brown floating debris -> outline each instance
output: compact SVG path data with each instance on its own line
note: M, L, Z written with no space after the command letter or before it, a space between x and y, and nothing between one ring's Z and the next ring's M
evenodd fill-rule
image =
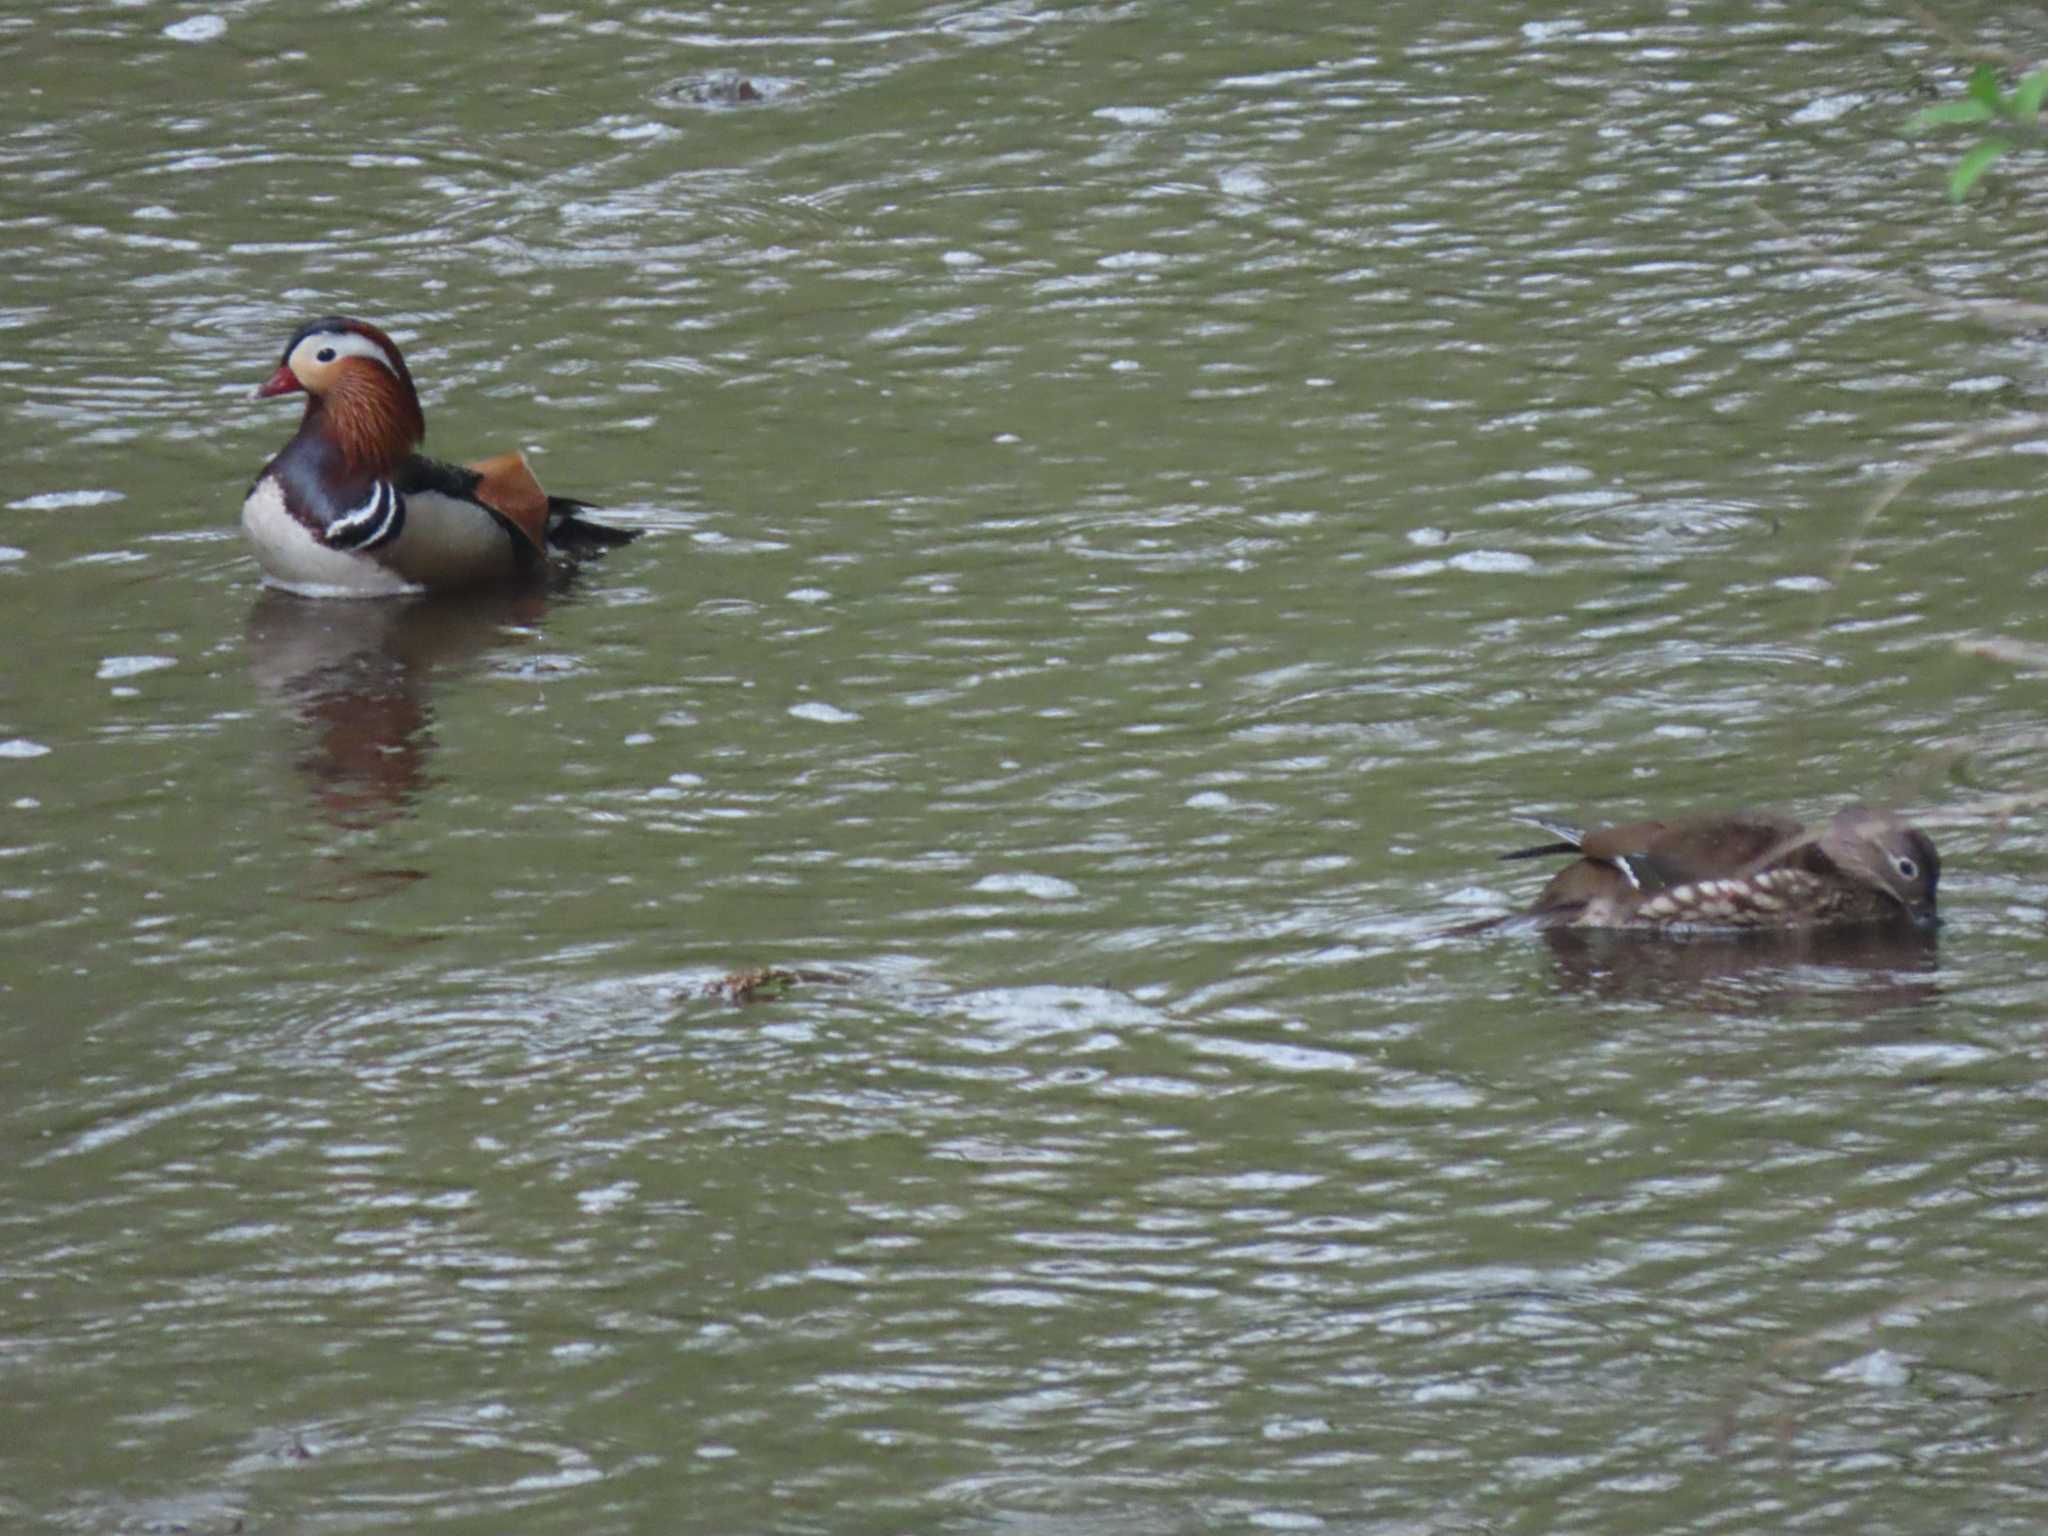
M2008 664L2048 671L2048 647L2004 636L1990 635L1962 637L1953 643L1958 652Z
M732 972L703 986L699 995L724 1001L736 1005L747 1005L781 999L797 985L845 981L846 976L833 972L763 967Z

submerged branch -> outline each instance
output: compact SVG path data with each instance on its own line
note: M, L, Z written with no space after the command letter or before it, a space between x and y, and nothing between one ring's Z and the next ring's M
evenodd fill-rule
M1832 594L1837 591L1862 550L1862 546L1880 516L1917 479L1946 460L1972 451L1986 444L2032 432L2048 431L2048 414L2028 413L1937 441L1927 455L1898 473L1866 504L1839 559L1828 572L1829 592L1823 599L1814 631L1824 629L1832 616Z

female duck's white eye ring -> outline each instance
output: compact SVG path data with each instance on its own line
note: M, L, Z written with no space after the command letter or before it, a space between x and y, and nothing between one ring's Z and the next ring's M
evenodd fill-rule
M1909 880L1915 879L1919 873L1917 865L1911 858L1901 857L1895 861L1895 867L1899 875L1903 878Z

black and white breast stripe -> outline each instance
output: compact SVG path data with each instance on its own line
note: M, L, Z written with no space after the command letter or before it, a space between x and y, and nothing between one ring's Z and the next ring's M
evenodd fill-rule
M332 548L356 551L367 551L387 545L399 537L405 522L405 500L390 481L380 479L373 482L370 492L360 504L347 510L328 524L324 532L325 542Z

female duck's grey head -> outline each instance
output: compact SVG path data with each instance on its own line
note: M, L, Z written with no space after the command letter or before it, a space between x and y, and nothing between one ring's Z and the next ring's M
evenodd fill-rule
M1930 926L1936 921L1936 896L1940 871L1939 856L1929 837L1893 814L1854 805L1834 815L1818 842L1822 852L1846 873L1862 879L1896 900L1915 921Z

